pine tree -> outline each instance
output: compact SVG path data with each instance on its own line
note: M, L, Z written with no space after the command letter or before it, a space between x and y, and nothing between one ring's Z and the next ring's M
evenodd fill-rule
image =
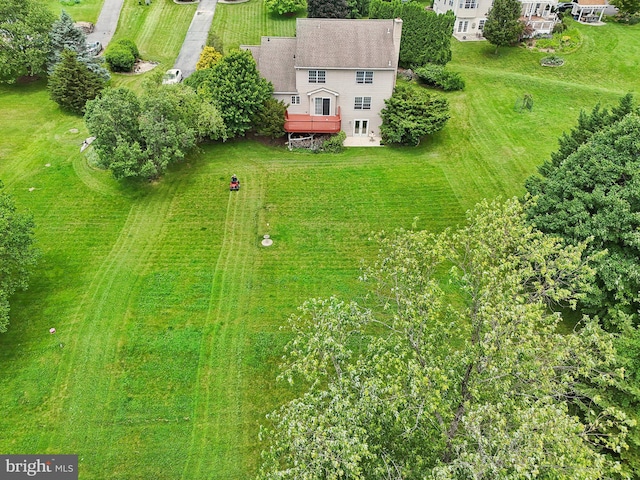
M59 19L54 22L52 26L50 35L51 41L51 52L48 59L48 72L51 76L56 65L60 62L63 50L71 50L77 54L77 60L86 65L89 70L97 74L105 80L110 79L110 74L102 65L103 59L92 56L87 52L86 41L86 36L83 31L75 26L71 17L63 10Z
M104 87L105 81L97 74L89 70L85 64L78 60L76 52L69 50L63 50L60 62L56 65L49 79L49 83L50 97L64 109L80 114L84 113L86 102L95 98Z

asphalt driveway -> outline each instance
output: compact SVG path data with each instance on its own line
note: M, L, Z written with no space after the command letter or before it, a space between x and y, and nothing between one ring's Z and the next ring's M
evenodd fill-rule
M195 71L196 64L205 45L210 27L214 16L217 0L201 0L195 13L178 56L173 67L181 70L185 78Z
M125 0L104 0L104 2L93 32L87 35L87 41L89 42L100 41L104 49L111 40L117 27L120 14L124 1Z

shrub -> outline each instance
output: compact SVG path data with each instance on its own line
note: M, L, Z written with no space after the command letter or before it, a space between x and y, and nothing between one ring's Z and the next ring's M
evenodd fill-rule
M287 107L283 101L279 101L272 97L268 97L265 101L257 115L254 123L258 134L269 137L273 139L279 138L285 135L284 125L285 121L285 112Z
M380 112L383 122L380 128L380 133L384 144L394 143L404 145L417 146L423 136L434 133L442 129L449 118L449 108L447 100L418 87L413 89L407 85L397 85L391 98L385 101L385 108Z
M196 65L196 70L202 70L207 68L211 68L222 58L222 54L213 47L205 46L202 51L199 59Z
M344 131L340 131L340 132L332 136L328 139L323 142L322 146L322 150L326 152L333 153L341 153L344 149L344 142L346 138L346 134Z
M104 55L105 60L111 70L115 72L128 72L132 70L136 59L130 50L130 49L125 46L115 44L112 46L110 45Z
M132 70L136 60L140 56L139 51L136 45L133 41L126 39L122 39L109 44L104 56L107 63L112 71L121 72L128 72Z
M464 80L458 72L448 71L444 66L432 64L427 64L422 67L416 68L415 73L422 82L443 89L441 90L448 91L463 90L465 86Z
M126 47L130 50L132 54L136 59L140 57L140 54L136 44L131 40L129 39L122 39L117 41L117 43Z
M213 47L214 49L222 54L224 54L224 47L222 39L214 32L210 31L207 38L206 46Z

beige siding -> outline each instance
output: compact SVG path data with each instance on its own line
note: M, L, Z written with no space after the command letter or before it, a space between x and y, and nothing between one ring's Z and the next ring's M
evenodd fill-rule
M384 101L392 95L395 84L395 70L374 70L373 84L360 84L356 82L356 70L347 69L341 70L326 70L326 84L308 83L308 69L299 69L296 73L296 81L301 100L301 105L289 108L289 113L314 114L314 102L316 97L331 98L331 114L335 115L339 106L342 117L342 128L348 136L352 136L354 132L354 120L359 119L365 119L369 121L368 133L374 132L377 136L382 122L379 113L384 106ZM355 97L371 97L371 110L354 110ZM330 92L340 92L336 97Z

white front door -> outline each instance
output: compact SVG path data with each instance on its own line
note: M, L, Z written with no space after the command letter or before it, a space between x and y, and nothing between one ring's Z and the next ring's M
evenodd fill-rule
M354 120L354 136L366 136L368 132L368 119L358 119Z

